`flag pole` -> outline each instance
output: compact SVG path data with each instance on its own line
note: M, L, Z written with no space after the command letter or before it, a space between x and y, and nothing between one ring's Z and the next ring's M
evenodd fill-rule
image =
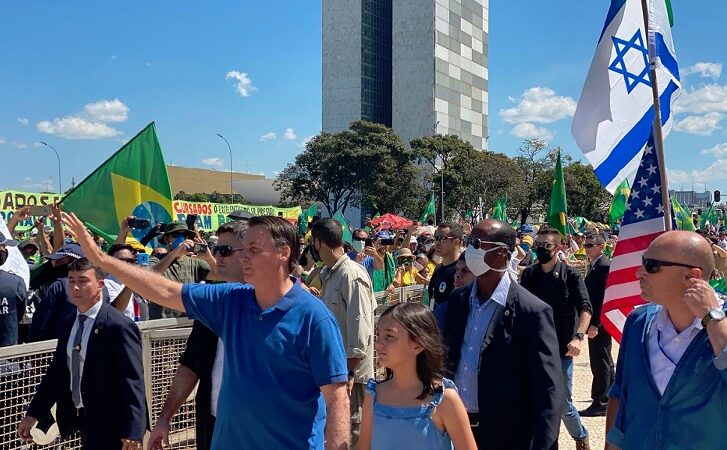
M649 9L647 0L641 0L644 23L649 52L650 74L655 116L654 117L653 128L655 149L657 153L658 164L661 180L661 187L662 205L664 209L664 221L665 231L672 231L671 211L668 192L668 181L665 162L663 138L661 109L656 69L655 52L649 34Z

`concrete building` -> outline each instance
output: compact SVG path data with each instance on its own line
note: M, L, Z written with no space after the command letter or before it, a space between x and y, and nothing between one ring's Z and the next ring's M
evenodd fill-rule
M171 165L167 165L167 171L173 195L183 191L188 194L199 193L211 193L215 192L226 193L230 193L230 171L220 171L198 168L189 168ZM232 176L233 184L233 190L236 190L235 183L247 180L265 180L265 176L237 172L233 172Z
M478 149L487 149L488 81L488 18L489 0L323 0L323 131L334 132L346 129L352 121L360 119L368 120L391 126L404 141L435 133L458 135Z

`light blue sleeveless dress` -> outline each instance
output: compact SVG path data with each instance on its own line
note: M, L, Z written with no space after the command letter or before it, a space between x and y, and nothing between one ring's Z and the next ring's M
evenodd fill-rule
M443 388L437 392L432 400L428 405L420 407L395 407L378 403L376 396L376 380L370 379L367 384L366 390L373 398L372 450L401 450L406 449L429 450L452 450L453 446L447 433L439 430L435 425L431 417L434 408L441 403L444 389L457 389L450 379L442 379Z

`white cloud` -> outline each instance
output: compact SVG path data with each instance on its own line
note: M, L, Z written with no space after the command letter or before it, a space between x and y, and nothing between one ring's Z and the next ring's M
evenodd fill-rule
M517 124L510 132L510 134L516 137L523 139L533 139L537 138L549 141L553 139L553 133L549 130L542 127L538 127L531 123L526 122Z
M699 153L704 154L711 154L717 158L723 157L727 157L727 143L722 143L708 149L704 149Z
M689 171L683 170L668 170L669 183L689 183L695 181L701 183L717 181L727 181L727 159L717 159L707 168L703 170L693 170Z
M2 145L6 143L5 139L1 137L0 138L0 145Z
M63 118L56 118L51 121L41 121L36 124L37 130L42 133L54 135L67 139L99 139L113 137L122 133L102 122L97 122L74 116L67 116Z
M113 60L117 59L117 56L116 55L112 55L111 58Z
M27 126L29 123L29 119L25 118L17 118L17 121L21 124L25 126Z
M277 137L276 133L275 133L271 131L271 132L266 133L260 137L260 141L264 142L276 139Z
M677 113L684 113L703 114L713 112L727 113L727 85L711 84L706 84L692 91L684 90L674 105L674 111Z
M293 128L286 128L283 138L286 140L294 140L298 137L297 136Z
M23 143L13 141L11 144L12 145L19 149L27 149L28 147L28 145Z
M553 89L538 87L533 87L523 92L520 101L516 107L500 110L499 114L504 121L512 124L527 123L551 123L564 118L573 116L576 108L576 102L573 98L561 96L557 96Z
M677 131L704 136L710 136L716 129L720 129L719 124L724 115L714 112L703 115L691 115L675 123L674 128Z
M146 67L150 67L152 64L150 62L146 62L145 65Z
M40 182L36 182L33 178L26 177L22 179L21 188L25 190L34 191L52 191L54 186L55 181L53 178L49 178L45 179Z
M125 122L128 118L129 108L117 98L110 100L100 100L96 102L85 105L84 109L86 112L92 119L103 122Z
M201 162L206 165L208 165L214 167L220 168L224 166L224 160L221 159L217 157L210 157L212 158L207 158L202 160Z
M298 145L298 147L303 148L305 148L307 145L315 136L308 136L302 140Z
M252 82L247 73L243 73L238 71L231 71L226 74L226 79L231 79L236 81L235 90L243 97L248 97L251 92L257 91L256 87L252 86Z
M718 79L721 75L723 65L720 63L703 62L699 62L691 66L687 67L682 70L682 75L699 74L703 78Z

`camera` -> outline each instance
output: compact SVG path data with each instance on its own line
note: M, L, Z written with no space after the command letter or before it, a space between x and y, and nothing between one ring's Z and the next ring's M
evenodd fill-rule
M206 253L208 249L208 245L204 244L195 243L193 247L192 252L197 253Z
M150 223L151 222L147 219L132 218L127 221L129 227L135 229L145 229L149 227Z

